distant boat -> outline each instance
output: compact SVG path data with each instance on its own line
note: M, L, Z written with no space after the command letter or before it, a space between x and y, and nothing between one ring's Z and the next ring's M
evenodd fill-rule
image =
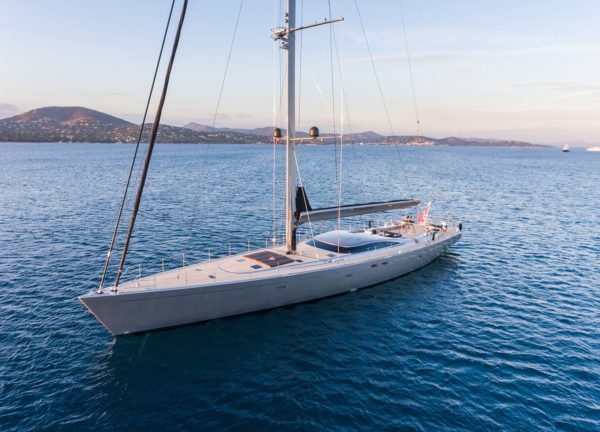
M570 152L570 148L569 144L564 144L562 148L562 152Z
M586 151L591 152L600 152L600 146L591 146L593 147L588 147L586 150Z

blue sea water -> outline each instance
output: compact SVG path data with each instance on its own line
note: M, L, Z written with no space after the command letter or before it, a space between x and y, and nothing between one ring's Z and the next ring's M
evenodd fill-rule
M98 284L133 146L128 145L0 144L0 431L140 430L414 430L418 431L495 430L600 430L600 155L576 150L566 155L555 149L465 148L400 148L369 146L344 147L342 189L345 202L396 198L412 194L432 203L432 217L461 219L465 228L462 240L433 264L399 279L349 295L207 323L113 339L75 298ZM273 233L272 146L214 145L158 145L156 151L125 278L160 270L163 258L167 267L180 265L183 252L187 262L205 259L210 248L213 256L259 246ZM313 207L335 203L335 161L341 155L331 147L302 147L299 154L303 180ZM275 201L280 208L282 183L278 180ZM276 165L278 179L283 165Z

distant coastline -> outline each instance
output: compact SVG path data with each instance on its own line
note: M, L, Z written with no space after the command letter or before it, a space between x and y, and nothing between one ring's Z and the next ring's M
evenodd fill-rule
M136 143L139 133L139 125L127 121L111 115L83 107L45 107L32 110L19 115L0 120L0 142L15 142L44 143L57 142L80 143ZM196 123L190 123L182 127L161 124L158 133L157 142L168 144L178 143L193 144L203 143L220 144L224 143L239 144L259 144L271 142L271 127L248 129L216 128ZM386 145L393 144L422 147L443 146L512 147L550 147L545 145L532 144L527 142L476 138L460 138L456 137L434 138L423 136L385 136L369 131L345 135L345 142ZM327 144L327 140L315 140L314 145ZM145 127L143 139L146 140L150 127ZM297 136L306 137L306 133L298 131Z

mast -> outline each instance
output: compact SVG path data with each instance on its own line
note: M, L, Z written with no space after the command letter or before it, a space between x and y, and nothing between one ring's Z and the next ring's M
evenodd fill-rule
M281 41L281 47L287 50L287 123L286 146L286 180L285 190L286 200L285 204L286 212L286 254L294 253L296 249L296 229L298 224L296 220L296 190L297 168L295 148L295 32L332 23L343 21L343 18L325 20L308 25L299 27L295 27L296 23L296 0L288 0L288 11L286 15L286 27L275 29L272 37L276 40Z
M296 177L295 132L295 31L296 0L288 0L287 34L287 110L286 161L286 253L294 253L296 249L295 201Z
M111 291L116 291L120 280L128 249L140 204L151 158L166 97L171 73L182 29L187 8L188 0L184 0L177 29L170 58L166 72L161 96L151 130L146 156L143 164L139 187L137 191L136 197L120 261L114 286Z

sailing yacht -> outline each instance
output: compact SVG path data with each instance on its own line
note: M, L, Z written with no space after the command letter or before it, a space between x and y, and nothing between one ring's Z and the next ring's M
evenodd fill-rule
M564 144L561 150L563 151L561 152L570 152L570 145L568 144Z
M298 186L295 150L295 38L297 32L320 25L331 24L340 20L328 20L307 26L296 27L296 0L289 0L285 26L275 30L273 36L287 53L287 128L285 137L276 127L273 138L284 140L286 147L286 180L285 184L286 234L285 243L194 264L121 283L120 278L140 202L168 86L169 79L188 2L184 0L174 43L149 141L139 185L115 282L111 288L104 288L103 283L114 242L114 235L100 287L78 298L113 335L141 332L249 313L351 292L398 277L431 263L461 238L462 223L433 222L428 216L430 205L414 221L410 216L379 226L368 226L360 230L334 230L317 235L305 241L297 241L297 230L302 224L400 209L414 208L420 203L416 198L312 209L303 186ZM317 128L312 128L310 135L313 140L319 135Z

